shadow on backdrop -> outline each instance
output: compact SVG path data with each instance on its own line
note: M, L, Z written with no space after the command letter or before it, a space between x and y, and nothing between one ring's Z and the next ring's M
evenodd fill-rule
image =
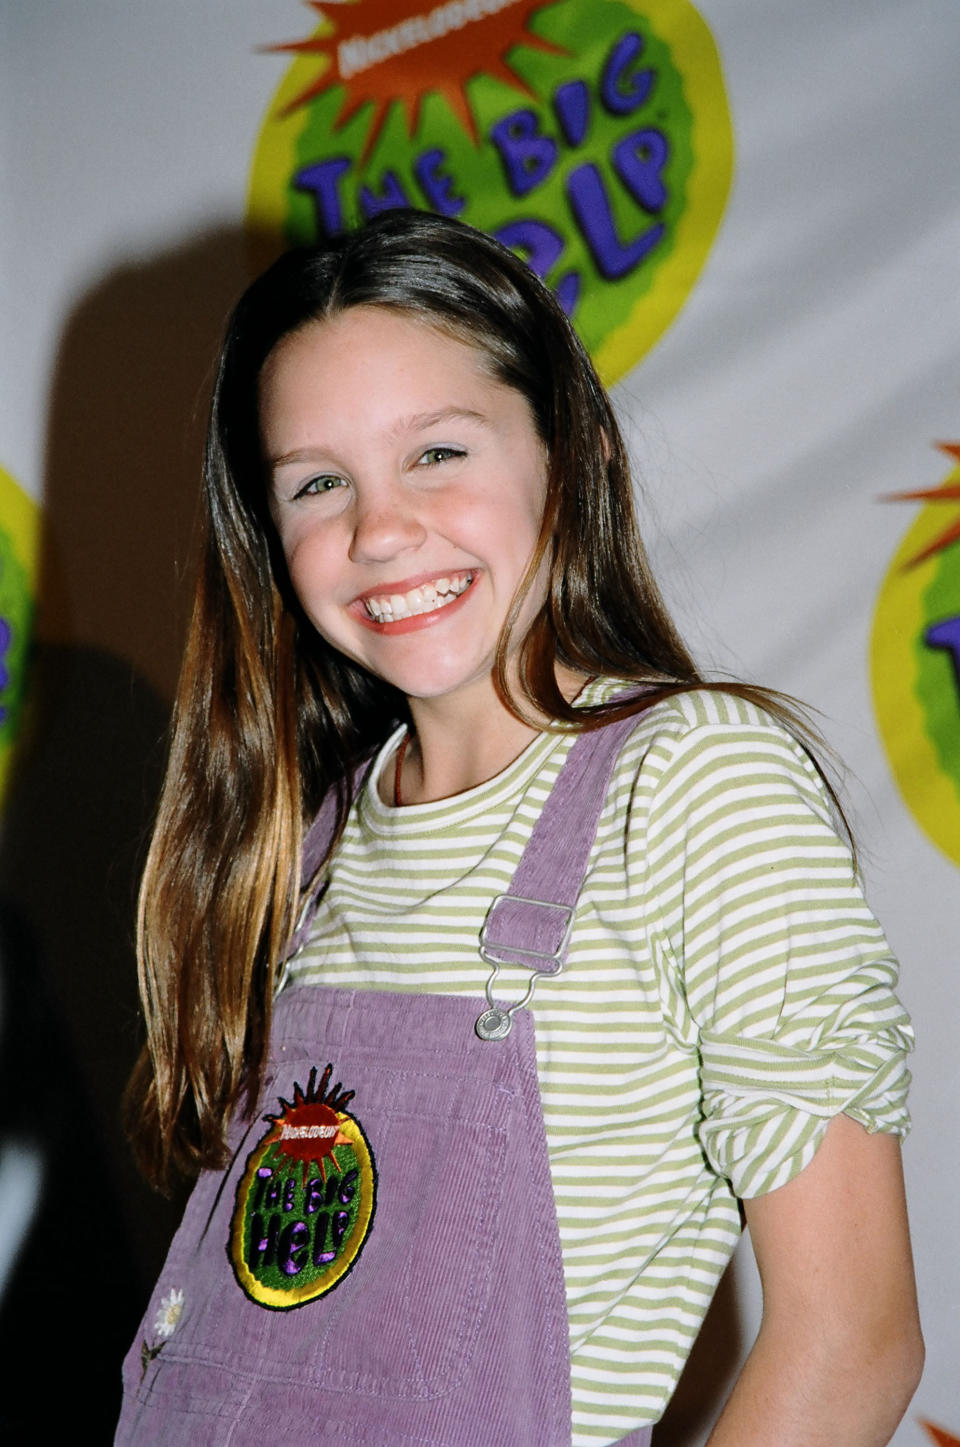
M50 1441L81 1420L91 1441L110 1442L119 1406L119 1371L180 1210L151 1193L136 1173L118 1122L119 1097L140 1043L133 940L136 888L163 768L166 729L189 600L189 550L196 508L207 388L226 313L248 278L245 243L240 227L224 226L112 271L81 299L66 322L51 381L39 574L37 639L31 665L29 710L21 731L0 846L0 999L0 1142L29 1140L43 1171L32 1220L0 1302L0 1327L7 1389L0 1403L0 1441L35 1440L40 1421Z

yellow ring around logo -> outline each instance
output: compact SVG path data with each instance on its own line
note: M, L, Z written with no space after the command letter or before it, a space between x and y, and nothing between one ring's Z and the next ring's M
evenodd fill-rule
M945 520L943 507L927 503L907 531L887 571L875 608L870 657L873 698L879 729L895 780L910 810L928 837L954 862L960 864L960 791L945 769L928 728L923 704L917 695L918 643L929 623L927 595L938 570L945 566L944 555L936 555L910 567L906 565L943 533ZM948 656L942 656L943 690L949 690L957 710L957 727L960 732L960 696ZM960 613L960 589L958 585L958 609Z

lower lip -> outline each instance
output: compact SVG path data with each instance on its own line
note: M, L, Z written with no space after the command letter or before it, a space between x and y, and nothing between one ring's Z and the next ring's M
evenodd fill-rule
M397 636L432 627L459 610L471 593L477 577L475 573L472 581L454 601L431 611L401 619L379 622L371 618L362 603L358 605L357 620L365 627L378 635Z

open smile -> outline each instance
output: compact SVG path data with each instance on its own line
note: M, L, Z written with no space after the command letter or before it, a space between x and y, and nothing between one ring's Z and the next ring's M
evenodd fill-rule
M437 576L402 591L371 593L358 599L354 607L359 621L377 632L400 633L411 631L439 620L442 613L457 606L466 596L477 575L473 570Z
M378 628L400 623L409 623L415 620L424 620L455 604L468 590L474 579L474 572L465 571L440 576L401 592L369 594L358 600L363 609L362 621Z

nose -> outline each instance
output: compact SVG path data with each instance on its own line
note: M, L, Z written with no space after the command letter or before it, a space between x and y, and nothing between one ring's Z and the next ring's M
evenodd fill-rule
M378 490L374 496L366 497L361 493L355 503L352 536L349 549L350 560L358 563L385 562L400 554L419 547L426 537L426 530L409 498L405 498L400 490Z

